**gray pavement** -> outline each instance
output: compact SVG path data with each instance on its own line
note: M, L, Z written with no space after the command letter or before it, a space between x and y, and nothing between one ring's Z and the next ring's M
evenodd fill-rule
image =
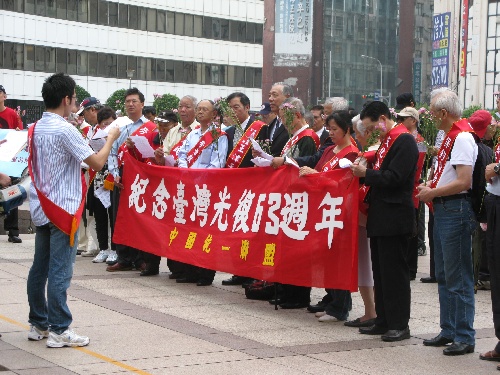
M428 273L429 256L419 257L419 273L412 283L412 317L410 324L412 339L397 343L384 343L379 339L358 334L356 329L346 327L341 323L319 323L313 315L303 310L276 310L266 302L246 300L242 288L221 286L221 282L228 274L217 273L213 286L201 287L191 284L178 284L168 278L168 268L163 260L159 276L141 277L137 271L106 273L104 264L93 264L90 258L77 257L73 281L69 293L69 305L73 314L75 331L90 337L90 345L84 348L48 349L43 342L27 341L28 313L26 281L34 250L34 235L22 235L23 244L9 244L5 235L0 237L0 373L5 374L112 374L116 373L155 374L325 374L479 374L496 373L496 362L479 361L479 353L493 349L497 341L494 336L489 292L479 291L476 297L476 318L477 340L475 353L458 357L445 357L441 349L422 346L422 339L435 336L439 331L439 313L436 284L422 284L417 280ZM351 319L362 315L363 307L359 293L354 293ZM315 303L323 294L322 289L313 289L312 299Z

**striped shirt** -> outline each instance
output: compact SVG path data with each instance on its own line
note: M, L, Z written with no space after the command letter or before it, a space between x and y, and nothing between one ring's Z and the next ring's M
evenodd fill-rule
M200 155L190 168L198 168L202 169L213 168L225 168L228 146L228 140L226 135L221 135L216 142L214 141L208 146L204 148ZM178 166L181 168L188 168L187 157L188 152L196 145L203 135L201 128L193 130L188 134L179 151ZM207 131L211 131L208 128Z
M121 131L120 135L115 141L112 146L111 151L108 158L108 167L109 171L113 176L118 177L119 175L119 166L118 155L120 146L125 142L127 138L131 136L137 129L145 123L149 121L146 117L143 116L136 121L136 122L129 124L124 127L120 129Z
M42 118L37 122L32 141L33 174L32 179L34 179L38 189L54 203L71 214L75 213L81 201L82 195L81 162L86 159L94 153L78 130L59 115L49 112L44 112ZM37 193L31 182L30 191L30 210L33 223L37 226L46 225L49 221L40 205Z

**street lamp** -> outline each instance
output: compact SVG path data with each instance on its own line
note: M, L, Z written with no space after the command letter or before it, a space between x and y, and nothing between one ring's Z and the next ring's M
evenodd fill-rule
M135 71L134 69L127 69L126 71L127 77L129 80L129 88L131 88L131 81L134 75Z
M383 76L382 65L380 61L381 60L376 59L376 58L365 55L361 55L362 58L376 60L380 65L380 100L383 101L382 86L383 88Z

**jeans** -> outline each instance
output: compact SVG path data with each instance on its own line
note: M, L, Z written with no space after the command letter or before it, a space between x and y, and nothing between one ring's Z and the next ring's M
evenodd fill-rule
M28 275L27 286L28 301L30 306L29 323L43 330L48 329L57 334L63 333L72 323L72 316L67 304L67 291L71 282L76 255L78 241L77 234L72 248L69 243L69 237L51 223L36 228L34 261ZM47 284L47 297L44 291Z
M333 289L327 289L328 293L332 298L332 301L328 303L325 307L325 311L328 315L333 316L339 320L343 321L347 320L349 314L349 310L352 305L352 300L350 291L345 290Z
M441 336L470 345L475 345L475 331L473 327L475 310L474 291L474 280L472 256L472 233L476 226L476 222L469 199L462 198L434 204L434 246L435 272L438 286L440 309L440 316Z

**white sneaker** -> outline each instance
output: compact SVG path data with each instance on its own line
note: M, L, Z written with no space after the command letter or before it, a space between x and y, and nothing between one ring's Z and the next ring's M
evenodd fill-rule
M318 317L319 318L327 314L325 313L327 312L321 311L323 312L317 312L315 313L315 317Z
M30 330L28 334L28 340L35 341L39 341L45 338L49 337L49 331L47 330L41 330L35 326L31 324L30 329Z
M96 256L99 252L99 250L97 249L93 250L87 250L83 252L82 252L81 256L84 257L92 257Z
M109 250L105 249L107 250L101 250L97 256L91 261L94 263L101 263L105 262L109 255Z
M108 265L112 265L116 263L118 258L118 256L115 250L109 250L109 252L108 256L106 260L106 262Z
M320 322L337 322L339 321L336 317L326 314L324 315L317 320Z
M68 347L80 347L88 345L90 341L88 337L79 335L69 328L60 335L55 334L54 332L50 332L46 345L52 348L59 348L67 346Z

